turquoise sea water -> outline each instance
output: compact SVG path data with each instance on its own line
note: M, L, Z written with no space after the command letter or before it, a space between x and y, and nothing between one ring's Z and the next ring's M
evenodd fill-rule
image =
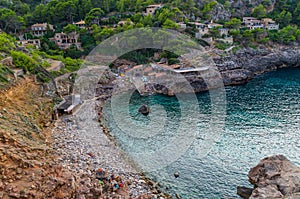
M233 197L237 198L236 189L237 185L249 186L247 175L249 169L257 164L264 157L277 154L283 154L300 167L300 69L284 69L259 76L245 85L225 88L226 92L227 105L225 125L219 139L214 140L214 143L209 143L211 147L208 154L204 157L194 150L202 141L207 142L202 136L210 133L214 135L217 132L209 132L209 125L211 110L211 101L209 93L197 94L197 110L194 108L188 109L188 116L181 111L190 103L182 103L182 100L190 101L188 95L183 99L158 95L157 96L141 97L136 93L132 93L129 104L122 102L121 96L117 105L117 112L112 114L111 104L108 102L104 110L107 124L121 146L138 165L153 164L156 169L149 171L149 175L161 182L172 193L180 193L182 198L228 198ZM137 110L143 104L148 104L151 109L151 113L148 117L137 114ZM172 151L164 151L160 153L163 147L171 142L175 142L179 145ZM151 155L147 156L148 151L161 155L166 155L167 163L162 160L153 158ZM120 121L112 115L121 115L128 111L128 117ZM183 142L179 140L183 134L191 137L195 140L191 144L189 138ZM173 173L179 171L180 177L175 180ZM136 156L136 152L144 152L146 156ZM196 121L197 127L191 126ZM182 146L186 141L188 146ZM121 123L125 124L126 128Z

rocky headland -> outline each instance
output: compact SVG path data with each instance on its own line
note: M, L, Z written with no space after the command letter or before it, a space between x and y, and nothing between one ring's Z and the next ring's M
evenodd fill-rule
M242 84L246 83L254 77L259 74L275 70L282 68L293 67L300 67L300 49L296 48L283 47L276 49L270 49L264 48L260 49L256 49L247 48L239 50L235 53L231 53L223 56L217 55L214 59L216 65L222 76L225 85L231 85Z
M238 194L245 199L270 199L268 198L277 199L296 199L300 198L300 168L287 159L284 155L276 155L274 156L268 157L261 160L258 165L254 167L249 171L248 177L250 183L254 185L253 189L242 187L238 187Z
M256 49L249 48L245 48L238 50L235 52L230 52L214 50L208 53L214 61L214 66L207 70L194 71L183 73L181 73L185 81L187 80L195 92L203 92L218 86L219 84L213 85L208 85L207 82L217 82L222 79L224 86L239 85L245 84L258 75L283 68L300 68L300 49L295 47L287 47L280 46L270 49L265 47ZM171 81L167 82L167 87L154 83L148 87L148 93L161 93L167 95L174 95L174 93L186 93L186 88L180 84L180 78L177 78L176 81ZM191 66L187 62L182 65ZM167 79L162 77L159 79ZM173 90L167 88L174 88ZM172 91L176 89L176 92Z

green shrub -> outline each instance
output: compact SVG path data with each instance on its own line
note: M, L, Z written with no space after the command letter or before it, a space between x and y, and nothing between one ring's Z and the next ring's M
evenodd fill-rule
M14 73L8 68L1 65L0 66L0 82L8 82L7 76L10 74L11 75Z
M224 50L230 47L230 44L226 43L222 41L216 41L215 46L217 48L221 50Z
M68 72L73 72L79 70L81 65L82 61L77 59L72 59L68 57L64 59L63 62L65 64L65 68L66 68Z
M15 42L14 38L9 35L5 33L1 33L0 36L0 51L3 52L9 53L11 51L9 50L15 49L16 45L15 47L14 40Z
M168 64L171 65L180 63L180 61L176 58L171 58L169 59L168 60Z
M23 52L11 51L11 57L12 55L14 65L18 68L22 68L23 70L28 71L30 72L34 70L34 69L37 64L29 55L27 55L24 53Z

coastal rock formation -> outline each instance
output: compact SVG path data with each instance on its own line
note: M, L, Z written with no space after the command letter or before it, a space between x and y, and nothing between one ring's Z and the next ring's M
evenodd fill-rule
M146 116L149 115L150 111L150 107L146 105L142 105L139 109L138 112Z
M222 20L227 21L225 20L230 20L231 16L231 13L229 9L224 8L224 5L223 5L219 3L217 3L215 7L214 7L210 13L209 13L212 18L212 20L217 21Z
M285 49L273 51L266 49L255 50L253 49L243 49L235 53L215 60L216 64L224 79L224 85L231 85L236 84L238 79L240 83L245 83L254 77L255 75L282 68L287 67L300 67L300 49Z
M254 185L254 189L251 194L250 199L278 198L300 198L300 168L288 160L285 156L281 155L275 155L277 156L268 157L261 160L259 164L250 170L248 176L250 183ZM242 192L239 188L237 192ZM243 198L248 198L247 196Z
M236 52L230 52L215 50L211 53L215 66L210 65L202 68L194 69L192 65L188 63L182 62L182 70L173 71L169 71L170 76L166 75L169 73L161 70L157 77L152 81L148 81L148 77L144 88L139 90L140 94L144 95L156 93L172 96L176 93L182 93L193 92L185 86L188 82L188 87L191 86L194 92L201 92L222 86L220 81L223 81L225 86L234 85L239 85L247 83L257 75L282 68L293 67L300 67L300 49L294 48L284 48L279 46L273 49L263 48L259 49L245 48L241 49ZM116 84L120 87L128 89L131 88L129 81L122 81ZM155 68L159 67L156 65L148 70L150 70L155 73ZM139 85L143 85L142 79L139 83Z
M4 66L8 66L13 67L14 66L13 62L13 58L11 57L7 57L3 59L0 61L0 65L1 64Z
M224 56L224 51L220 52L216 52L216 54L220 54L220 56L216 56L214 59L216 66L222 77L225 86L231 85L235 85L244 84L253 79L256 75L275 70L282 68L293 67L300 67L300 49L282 49L278 50L260 49L256 50L248 48L245 48L240 50L235 53L231 53ZM197 74L188 74L187 79L191 84L195 91L195 92L199 92L207 90L205 83L201 77L203 73Z
M231 17L237 17L250 16L252 12L253 8L263 3L264 0L250 0L252 1L246 0L232 0L228 1L229 4L227 8L224 8L224 4L223 6L222 4L217 2L217 3L209 14L212 18L213 20L217 21L226 19L226 20L230 18ZM266 7L267 11L268 12L269 12L273 11L276 0L270 0L270 5ZM208 1L204 0L196 0L195 2L198 7L203 8L206 2Z

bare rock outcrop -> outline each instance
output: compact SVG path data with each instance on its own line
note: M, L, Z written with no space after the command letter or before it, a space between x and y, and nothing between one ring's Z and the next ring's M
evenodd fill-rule
M0 61L0 65L1 64L4 66L14 67L13 60L13 58L11 57L7 57L3 59Z
M287 159L284 155L277 155L269 157L262 159L259 164L250 170L248 176L250 183L254 185L254 189L250 195L249 199L264 199L271 198L275 199L284 198L291 198L295 199L300 198L300 168ZM243 198L248 198L247 196Z

